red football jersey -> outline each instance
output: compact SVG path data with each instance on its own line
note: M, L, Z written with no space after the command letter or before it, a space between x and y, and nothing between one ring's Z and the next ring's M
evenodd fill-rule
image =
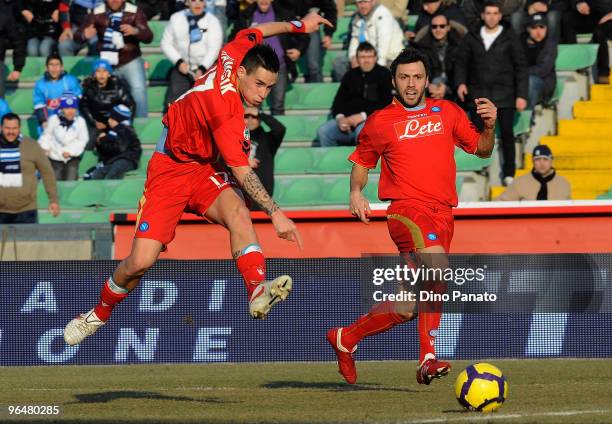
M219 152L226 164L232 166L248 166L248 154L250 150L250 139L249 132L244 122L244 111L242 98L238 92L236 72L248 50L262 42L262 32L257 29L247 29L239 32L234 40L225 45L220 52L217 63L195 82L194 87L172 103L163 119L163 123L168 129L166 147L177 160L185 162L192 161L207 163L218 161Z
M371 115L359 135L359 143L355 151L350 155L349 160L370 170L377 166L378 159L382 157L382 164L378 192L379 200L396 200L411 199L422 202L450 207L457 205L457 196L455 183L456 171L454 152L456 146L473 155L476 151L480 134L462 109L453 102L428 98L424 107L409 110L395 99L391 104Z

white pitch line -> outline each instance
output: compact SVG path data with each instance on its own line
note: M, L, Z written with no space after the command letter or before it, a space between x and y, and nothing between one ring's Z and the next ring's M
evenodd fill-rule
M610 410L587 410L581 411L576 410L572 411L568 411L546 412L526 414L519 413L517 414L485 414L476 416L472 414L467 417L451 417L416 420L401 422L403 424L423 424L440 423L463 422L489 421L505 419L511 419L535 417L573 416L591 414L602 414L610 412Z

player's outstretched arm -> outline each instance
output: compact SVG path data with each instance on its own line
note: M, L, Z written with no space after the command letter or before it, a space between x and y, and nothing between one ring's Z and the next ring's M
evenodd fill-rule
M370 206L368 201L362 193L363 188L367 185L369 169L353 163L350 179L350 203L349 208L352 214L357 217L366 224L369 224Z
M255 27L261 31L264 37L267 37L291 32L298 33L311 33L319 29L320 25L326 25L330 27L334 26L326 19L313 11L305 16L300 21L284 22L271 22L262 24Z
M264 211L271 217L273 225L279 237L297 243L299 248L303 248L302 240L298 230L294 222L286 216L266 190L258 177L252 169L248 166L242 166L238 167L230 167L233 174L242 188L260 207Z
M476 111L483 121L484 127L478 142L478 147L475 154L482 158L487 158L491 156L494 147L495 135L495 127L497 114L497 110L494 104L488 98L478 98L474 100L477 106Z

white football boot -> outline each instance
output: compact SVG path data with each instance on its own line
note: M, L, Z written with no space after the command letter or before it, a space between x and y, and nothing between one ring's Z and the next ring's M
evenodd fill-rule
M260 283L253 292L249 301L249 312L252 317L256 319L265 319L272 306L281 301L284 301L288 296L292 288L292 278L287 275L282 275L273 280Z
M94 308L87 312L88 313L81 314L69 322L64 329L64 339L67 344L71 345L75 345L80 343L87 337L93 334L100 327L106 323L101 321L94 312Z

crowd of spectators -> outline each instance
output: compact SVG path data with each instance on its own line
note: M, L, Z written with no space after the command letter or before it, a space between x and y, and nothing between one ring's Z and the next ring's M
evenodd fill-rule
M86 174L88 178L122 178L125 173L138 167L141 154L140 142L132 125L134 117L147 117L147 75L141 47L154 39L148 21L155 17L167 21L161 40L161 50L172 65L167 76L166 105L180 97L214 64L222 46L240 30L265 22L298 19L315 8L335 25L345 11L345 0L89 0L4 0L0 2L0 116L9 116L8 124L14 124L9 104L4 99L7 84L18 84L28 56L45 57L45 73L35 83L33 93L33 113L38 123L39 146L49 159L56 179L78 179L78 164L84 149L96 151L100 163ZM405 46L413 46L427 55L430 65L428 96L459 102L479 126L473 99L487 96L497 105L502 155L502 182L511 186L515 171L515 150L513 128L515 112L546 104L553 95L556 83L555 64L558 43L576 43L578 33L592 33L591 42L599 45L594 75L597 82L608 83L609 71L608 41L612 38L612 0L353 0L358 10L352 15L343 47L347 54L335 56L332 79L341 83L332 105L330 119L318 129L315 146L355 145L361 127L368 115L388 104L393 93L388 65ZM300 69L306 83L323 82L322 55L330 48L335 28L326 28L307 37L290 33L264 40L276 51L282 68L269 99L271 116L248 108L244 119L255 141L251 162L269 188L273 190L273 159L285 131L273 115L285 114L285 93L289 83L296 81ZM65 71L62 58L79 54L85 49L87 55L97 56L89 76L80 81ZM417 15L415 27L407 28L407 15ZM9 49L12 66L5 66ZM264 132L261 122L272 130Z

